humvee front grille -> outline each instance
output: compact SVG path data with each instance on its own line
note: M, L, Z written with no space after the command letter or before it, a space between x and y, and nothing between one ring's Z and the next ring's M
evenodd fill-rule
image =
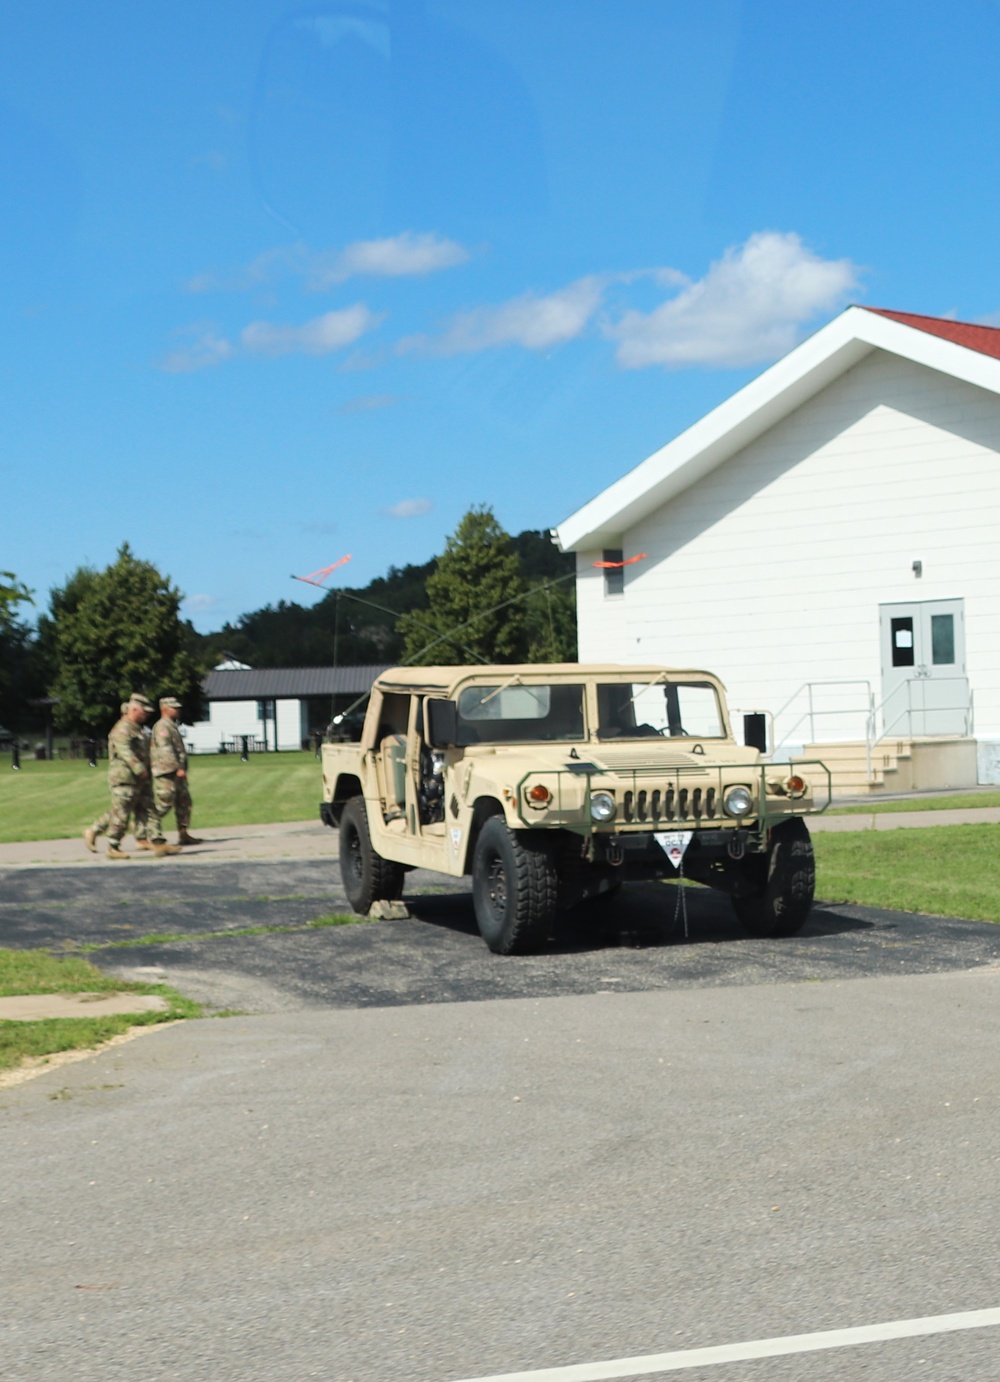
M626 823L653 823L707 819L712 821L717 817L719 808L717 789L713 786L688 788L669 785L664 788L643 789L626 791L622 798L622 816Z

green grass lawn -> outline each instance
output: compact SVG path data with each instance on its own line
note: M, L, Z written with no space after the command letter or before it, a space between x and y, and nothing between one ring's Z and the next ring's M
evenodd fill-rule
M917 812L971 808L1000 807L1000 791L984 791L975 793L959 793L948 795L924 796L900 800L883 800L875 799L864 805L832 806L827 814L845 815L850 814L866 814L892 812Z
M162 1012L110 1016L48 1019L36 1021L0 1021L0 1069L13 1067L26 1058L37 1058L72 1049L93 1048L134 1026L155 1024L200 1015L200 1007L167 986L126 982L106 975L86 961L78 958L59 958L44 950L23 951L0 949L0 996L79 992L132 992L160 995L167 999L168 1007Z
M952 916L990 922L1000 922L1000 825L986 824L883 831L820 833L812 836L817 860L817 897L827 901L849 901L883 908Z
M192 827L195 833L225 826L317 819L322 792L320 763L311 752L289 752L278 754L252 754L244 764L237 755L199 755L190 761L190 785L194 805ZM0 843L74 837L109 806L106 762L94 770L83 760L43 762L23 759L21 771L12 771L6 754L0 760Z

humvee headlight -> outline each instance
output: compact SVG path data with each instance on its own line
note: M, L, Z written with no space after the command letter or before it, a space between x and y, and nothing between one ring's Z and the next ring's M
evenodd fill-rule
M729 816L740 818L749 814L753 806L753 797L751 791L746 786L735 786L729 788L725 793L723 799L724 809Z
M609 792L599 791L591 794L590 809L592 819L597 822L602 823L612 820L615 816L616 808L614 797Z

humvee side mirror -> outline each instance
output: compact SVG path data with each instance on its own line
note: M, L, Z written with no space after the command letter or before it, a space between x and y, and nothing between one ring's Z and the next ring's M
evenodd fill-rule
M766 754L768 749L766 716L762 713L748 713L743 715L744 729L744 744L748 747L756 749L762 754Z
M427 726L427 743L432 748L442 749L457 746L457 707L455 701L436 698L429 698L425 703Z

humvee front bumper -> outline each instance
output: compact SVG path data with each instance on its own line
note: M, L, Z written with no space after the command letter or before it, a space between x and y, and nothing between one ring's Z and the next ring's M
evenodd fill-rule
M761 837L784 818L822 813L830 803L832 773L821 761L798 759L786 764L709 764L694 766L611 768L586 761L559 769L534 771L522 777L513 793L516 815L526 828L562 828L582 835L626 837L681 829L699 832L749 832Z

